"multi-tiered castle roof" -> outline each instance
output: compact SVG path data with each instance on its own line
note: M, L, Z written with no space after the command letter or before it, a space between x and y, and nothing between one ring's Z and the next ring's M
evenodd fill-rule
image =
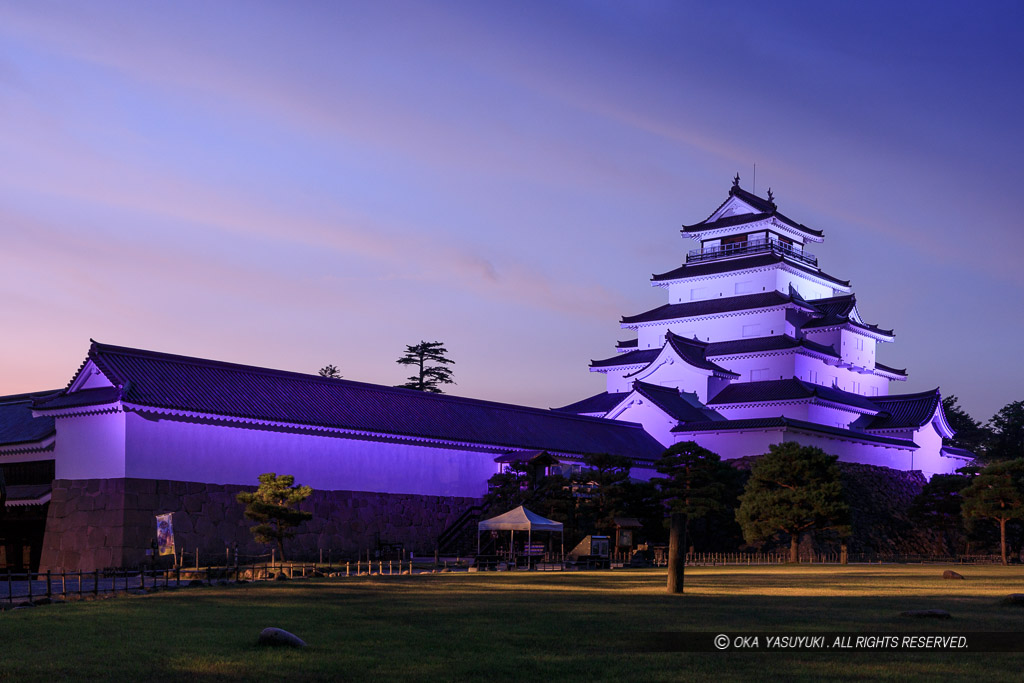
M669 302L651 310L621 317L620 325L637 336L617 344L615 355L591 362L590 371L606 375L606 391L558 410L639 422L666 446L681 440L696 440L727 458L764 453L769 444L791 439L821 446L847 460L934 472L951 471L964 464L965 454L941 446L953 434L942 412L938 390L914 395L889 395L889 382L907 380L906 371L877 362L878 344L893 342L895 332L864 320L849 282L822 271L808 245L824 241L824 232L803 225L780 213L770 189L765 199L741 188L737 175L725 201L702 222L683 226L682 235L697 243L680 267L652 276L652 285L665 289Z

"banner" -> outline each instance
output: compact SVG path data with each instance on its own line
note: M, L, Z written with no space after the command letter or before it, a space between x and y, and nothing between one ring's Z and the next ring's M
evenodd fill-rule
M156 516L157 526L157 538L158 554L161 556L175 554L175 549L172 520L173 513L166 513Z

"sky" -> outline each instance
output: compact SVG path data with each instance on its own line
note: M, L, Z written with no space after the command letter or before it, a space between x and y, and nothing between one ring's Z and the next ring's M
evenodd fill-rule
M893 394L940 388L983 422L1007 402L1024 399L1024 230L1024 87L1023 2L391 2L0 2L0 395L64 387L84 359L90 340L309 373L331 362L349 379L385 384L403 383L407 368L394 363L408 344L439 339L449 348L459 395L543 407L561 406L604 390L603 375L588 372L588 362L613 355L616 340L631 338L617 321L668 302L648 278L679 266L693 245L678 229L706 218L726 197L734 175L762 197L770 186L782 213L826 234L812 250L827 273L851 281L865 320L896 331L896 342L879 349L879 361L910 372Z

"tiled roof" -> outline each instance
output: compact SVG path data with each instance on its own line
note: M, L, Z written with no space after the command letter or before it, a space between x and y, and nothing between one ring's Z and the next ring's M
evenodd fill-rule
M918 448L917 444L911 440L894 438L871 434L838 427L834 427L783 417L738 419L720 422L688 423L672 429L673 433L681 434L712 431L725 431L757 429L790 428L871 442L908 448Z
M889 366L884 365L876 361L875 365L876 369L889 373L906 377L907 373L906 369L896 369Z
M643 364L651 363L659 354L661 349L645 349L643 350L636 350L625 353L618 354L612 357L596 361L591 361L590 367L597 368Z
M53 418L44 416L36 418L32 416L32 400L56 393L52 391L12 395L0 397L0 446L38 442L54 434L55 429Z
M871 423L867 425L867 429L873 430L886 429L916 429L929 422L933 418L941 400L940 392L937 388L933 390L912 394L892 395L881 397L872 397L872 401L878 408L880 412Z
M646 459L659 457L662 447L638 425L585 417L540 409L390 387L108 345L94 342L88 356L113 384L123 386L123 402L133 405L308 426L346 429L378 435L434 439L491 446L558 451L573 454L610 453ZM44 409L59 402L40 401L36 409Z
M724 298L718 298L675 304L667 304L643 313L632 316L624 316L621 320L621 324L630 324L674 319L761 308L793 303L791 298L774 290L769 292Z
M686 393L670 387L665 387L639 382L634 383L633 387L636 392L645 397L674 419L684 422L693 422L718 421L724 419L720 414L702 404L694 393Z
M697 224L683 227L683 232L688 233L700 232L717 228L773 217L796 230L815 237L823 237L823 231L815 230L798 223L778 212L776 204L770 200L762 198L734 185L730 190L730 196L735 196L748 204L757 211L762 213L732 216L709 223L705 221ZM738 220L732 223L725 223L731 219L741 219L748 217L747 221Z
M821 271L787 259L782 254L772 253L767 253L722 260L698 263L690 265L686 264L665 273L652 275L652 282L667 281L689 277L703 277L709 275L767 266L784 262L788 266L823 279L843 287L849 287L850 281L836 278Z
M849 406L874 413L879 410L878 406L867 397L833 388L810 383L794 378L787 379L753 382L735 383L726 387L709 401L709 405L719 405L767 402L818 398L822 400Z
M720 356L790 349L799 347L838 358L838 353L831 347L804 339L799 340L785 335L776 335L767 337L759 337L712 343L708 345L707 356Z
M943 445L941 449L941 454L953 457L972 459L976 458L975 454L969 450L957 447Z
M683 232L690 233L702 232L715 229L735 226L758 222L767 219L771 217L773 213L767 212L761 213L737 214L720 218L714 221L697 223L697 224L683 226Z
M802 329L810 329L848 324L854 327L885 336L893 337L893 330L882 329L875 325L860 323L849 316L855 304L855 299L852 294L823 300L813 300L808 302L822 313L821 317L812 319L802 324Z
M616 348L621 349L636 349L638 346L638 339L632 339L630 340L618 341L616 347Z
M729 370L711 361L706 358L708 343L697 340L690 340L669 331L666 334L666 341L679 356L695 367L739 378L739 374Z
M553 409L554 411L577 414L587 414L606 413L623 401L628 396L628 392L613 393L603 392L568 405Z
M6 505L12 507L19 507L35 505L40 505L48 501L51 493L52 486L49 482L42 484L12 485L7 487L7 498Z
M808 302L827 317L838 317L847 318L857 303L855 295L851 293L832 297L812 300Z

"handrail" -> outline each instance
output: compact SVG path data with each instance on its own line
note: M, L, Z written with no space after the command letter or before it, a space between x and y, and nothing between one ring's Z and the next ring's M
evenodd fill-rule
M776 253L813 266L817 266L817 257L812 254L787 243L772 239L758 239L713 247L692 250L687 253L687 263L697 263L748 254L768 252Z

